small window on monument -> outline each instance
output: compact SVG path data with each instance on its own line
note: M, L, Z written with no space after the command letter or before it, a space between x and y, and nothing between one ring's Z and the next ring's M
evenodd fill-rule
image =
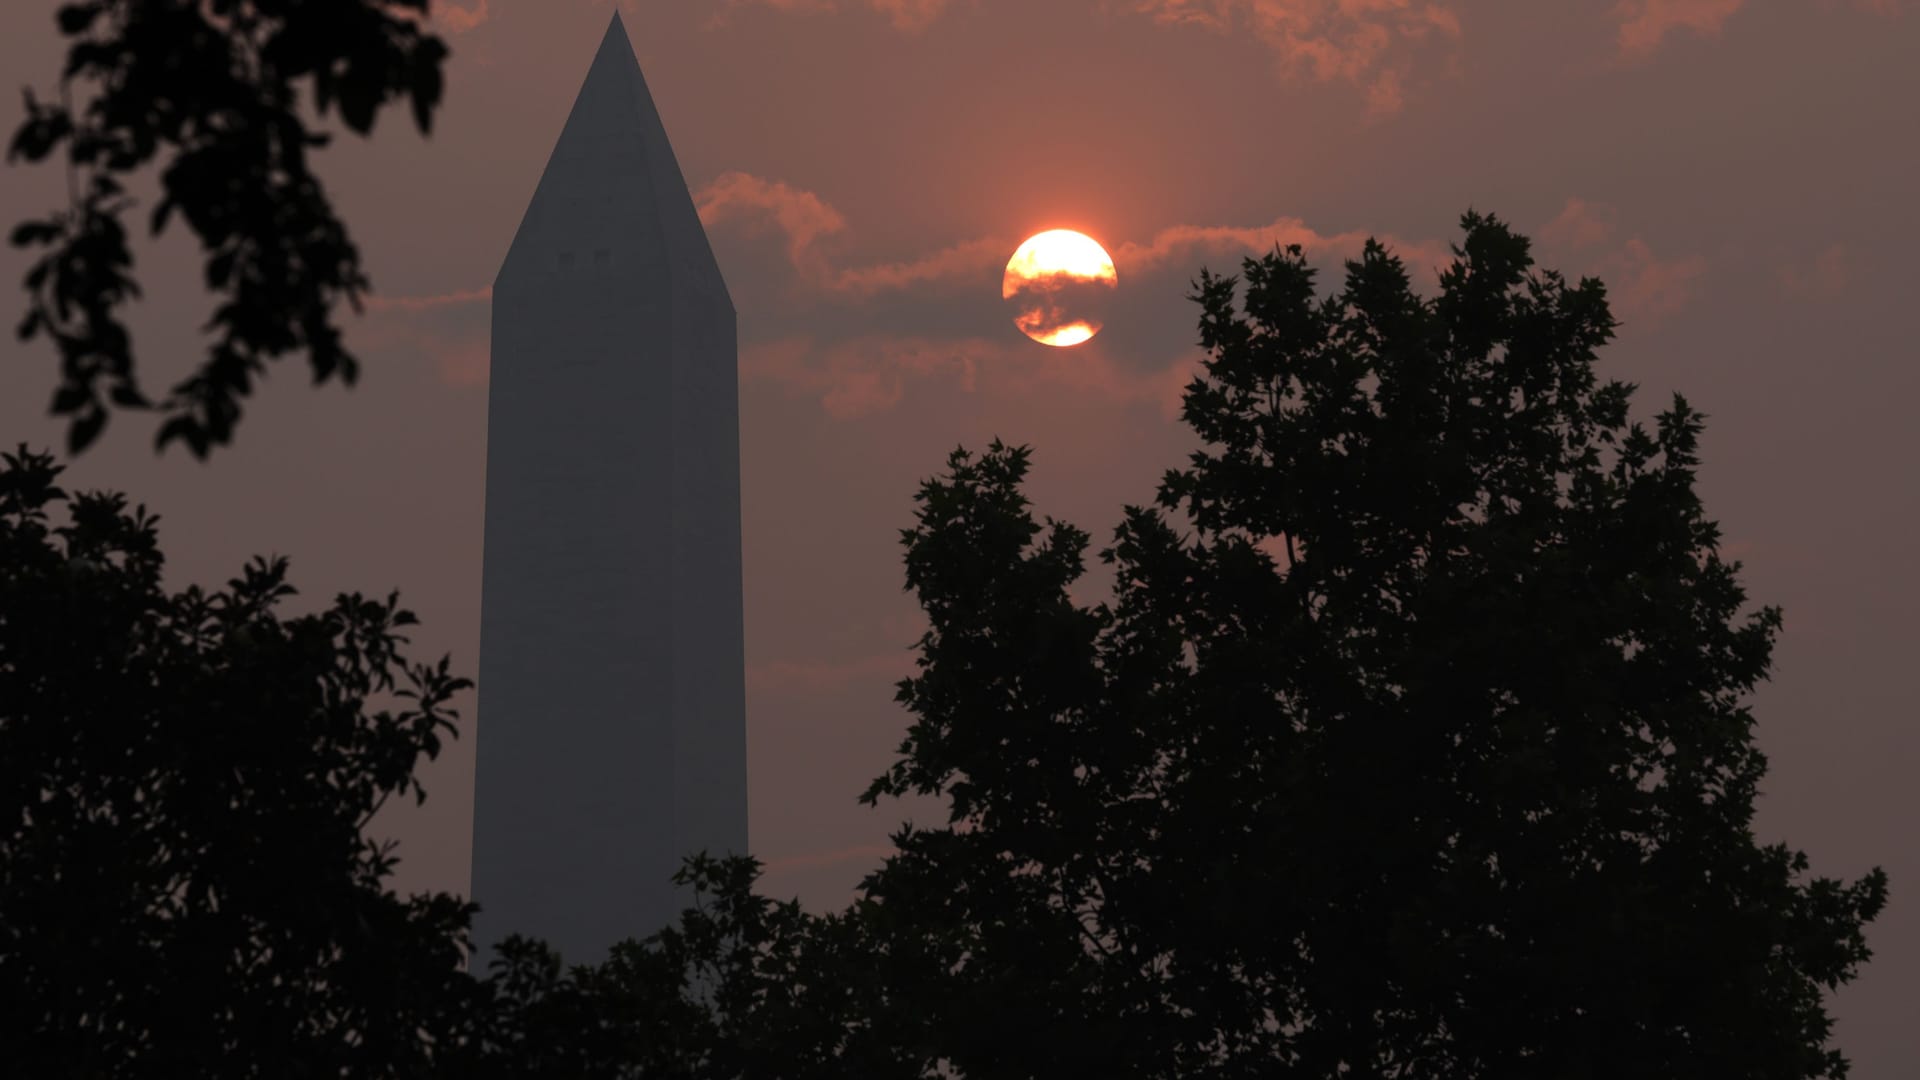
M596 266L603 266L608 264L610 260L610 249L602 248L594 250L594 262Z
M559 253L558 260L559 266L564 269L572 266L574 259L574 253L570 251L563 251Z

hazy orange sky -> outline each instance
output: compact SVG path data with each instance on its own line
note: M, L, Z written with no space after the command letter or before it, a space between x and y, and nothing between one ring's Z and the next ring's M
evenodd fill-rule
M1757 697L1760 739L1772 758L1758 832L1808 850L1817 872L1852 878L1878 862L1892 873L1893 904L1869 933L1878 956L1837 1000L1838 1037L1861 1080L1897 1080L1920 1061L1920 893L1920 731L1910 678L1920 586L1911 551L1920 508L1913 261L1920 230L1920 2L1876 0L681 0L622 4L637 52L739 308L751 829L770 893L841 902L912 806L860 807L854 797L890 760L905 726L890 685L909 671L920 612L903 589L898 530L911 522L913 491L956 444L1032 443L1035 508L1104 536L1194 446L1176 401L1195 357L1191 277L1293 241L1330 266L1378 234L1419 268L1425 288L1468 206L1497 213L1535 237L1545 264L1606 279L1625 325L1601 372L1639 382L1642 417L1679 389L1710 416L1700 482L1755 599L1786 608L1775 678ZM607 0L463 0L434 6L453 49L446 103L430 140L388 114L370 143L346 137L318 161L382 298L349 332L365 367L358 389L312 391L300 362L284 363L249 406L235 446L204 466L177 452L154 457L151 424L123 416L69 474L70 486L119 488L160 510L172 584L225 582L251 553L287 553L306 601L397 586L425 623L416 640L472 674L477 665L489 287L613 9ZM1105 330L1088 346L1054 350L1021 337L1000 300L1001 269L1021 238L1047 227L1079 228L1107 245L1121 288ZM178 235L140 250L136 343L151 388L195 362L207 314L196 252ZM466 889L474 741L469 734L427 770L428 803L382 821L401 841L403 886ZM8 339L0 376L0 444L62 444L46 416L55 358ZM0 7L0 71L48 90L59 59L50 1ZM0 204L8 223L55 206L64 185L57 171L0 169ZM8 248L0 278L17 284L25 261ZM11 133L21 104L0 94L0 122ZM1106 581L1096 568L1081 596L1099 599Z

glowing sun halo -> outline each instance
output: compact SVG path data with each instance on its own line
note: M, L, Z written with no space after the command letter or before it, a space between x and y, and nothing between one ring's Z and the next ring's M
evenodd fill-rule
M1073 230L1055 229L1035 234L1019 246L1007 265L1003 281L1003 297L1014 311L1014 325L1035 341L1057 347L1077 345L1090 339L1102 328L1101 312L1117 285L1116 267L1107 252L1092 238Z

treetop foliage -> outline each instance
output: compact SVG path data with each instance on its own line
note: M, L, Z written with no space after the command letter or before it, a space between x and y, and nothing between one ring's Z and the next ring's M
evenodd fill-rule
M1115 569L1114 599L1088 608L1070 599L1090 537L1066 522L1034 520L1022 488L1031 453L996 441L980 456L959 449L918 494L917 526L904 532L907 580L931 622L899 698L913 718L898 760L863 796L942 795L949 820L906 828L843 919L860 961L833 970L857 1009L814 1008L814 1027L778 1029L795 1060L857 1045L871 1076L1380 1077L1844 1076L1823 998L1868 958L1862 929L1885 905L1886 877L1877 870L1852 883L1808 876L1805 856L1754 838L1752 806L1764 768L1746 698L1767 670L1780 612L1750 605L1693 488L1704 418L1678 397L1648 425L1629 419L1632 386L1596 377L1596 352L1615 331L1602 284L1534 269L1526 240L1493 217L1471 214L1436 298L1418 297L1400 260L1370 243L1327 297L1298 247L1246 262L1239 278L1203 274L1195 285L1206 370L1187 388L1185 415L1204 446L1160 484L1154 505L1129 507L1100 558ZM825 929L802 921L750 951L739 984L758 971L817 988ZM759 940L746 900L750 863L713 906L731 949ZM743 996L729 1006L730 1023L749 1028L766 998Z
M0 456L0 1012L0 1061L29 1076L415 1076L464 1033L478 996L461 967L471 906L448 894L399 898L386 886L396 861L391 846L364 838L367 821L390 796L425 798L414 770L455 727L450 697L471 685L438 664L410 662L401 630L415 621L396 601L344 594L319 613L287 618L275 610L293 594L285 559L256 559L222 590L165 592L156 516L115 494L63 492L52 457L22 450Z

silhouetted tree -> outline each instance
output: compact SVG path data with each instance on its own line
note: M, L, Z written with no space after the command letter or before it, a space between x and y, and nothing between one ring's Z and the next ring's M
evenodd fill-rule
M222 298L208 323L212 336L208 360L160 401L159 447L178 440L200 457L230 440L244 398L269 361L304 349L317 384L337 375L351 385L358 369L332 318L338 300L357 306L368 285L357 252L307 160L330 137L310 129L300 113L303 85L322 118L334 108L350 130L368 134L383 103L404 97L423 133L441 96L444 44L420 28L429 0L88 0L63 4L56 13L61 32L71 39L57 103L26 96L27 117L13 138L8 160L41 161L63 150L71 188L68 208L14 228L13 244L46 249L26 275L30 304L18 332L23 340L45 334L58 346L62 368L51 411L69 418L69 452L78 453L99 436L111 409L151 407L136 378L133 342L116 312L137 293L121 214L132 206L121 180L163 157L162 194L149 223L158 234L177 212L206 249L205 283Z
M165 592L154 516L113 494L66 495L56 484L58 465L23 448L0 466L0 1017L0 1072L21 1077L420 1076L468 1031L479 993L461 966L471 906L446 894L400 898L388 889L392 848L363 839L362 828L390 795L425 797L413 772L422 755L434 756L455 718L448 699L469 684L438 665L408 663L399 630L415 620L396 602L346 594L321 613L284 619L275 608L292 593L283 559L255 560L223 591Z
M1416 296L1402 262L1372 242L1325 300L1298 247L1244 265L1244 282L1202 274L1197 289L1206 373L1187 388L1184 416L1207 446L1160 485L1157 508L1129 507L1109 549L1117 599L1089 610L1069 599L1088 537L1066 524L1036 525L1020 491L1028 452L998 445L922 488L918 527L906 534L908 580L930 617L919 672L899 694L915 718L899 761L866 795L944 794L952 822L908 833L865 892L889 917L884 944L892 983L966 1076L1813 1077L1844 1075L1822 998L1868 956L1861 930L1886 900L1879 870L1852 884L1807 877L1804 855L1755 842L1752 805L1764 767L1745 697L1767 672L1780 612L1750 607L1693 486L1702 417L1678 396L1650 429L1628 419L1631 386L1595 378L1595 353L1615 332L1602 284L1533 270L1528 242L1495 219L1471 214L1435 301Z
M501 944L484 987L488 1000L453 1074L482 1080L556 1080L594 1077L726 1077L735 1080L814 1080L918 1075L916 1048L901 1044L902 1026L887 1019L885 993L861 911L811 916L793 900L777 903L751 892L759 864L747 856L719 860L700 853L689 858L675 880L694 889L696 901L679 922L640 942L619 943L605 962L563 971L558 956L538 943L514 937Z
M1206 371L1187 388L1184 415L1206 446L1160 484L1156 507L1129 507L1102 559L1116 574L1115 600L1088 609L1072 600L1089 536L1064 522L1035 523L1021 489L1030 455L996 442L978 458L960 450L918 493L917 527L904 532L907 579L931 621L899 698L914 718L899 759L863 796L942 795L951 815L938 827L907 827L840 922L839 965L816 962L823 923L794 920L751 956L774 984L726 1006L736 1038L805 1050L860 1045L865 1076L1569 1078L1704 1076L1791 1080L1845 1075L1822 998L1869 956L1861 931L1887 897L1880 870L1852 883L1809 877L1804 855L1755 841L1752 804L1764 769L1745 698L1767 672L1779 611L1750 607L1693 486L1702 417L1679 397L1650 427L1629 420L1631 386L1595 378L1595 353L1615 332L1602 284L1534 270L1527 241L1494 218L1470 214L1436 300L1416 296L1402 262L1372 242L1326 299L1297 246L1196 284ZM755 931L750 862L714 877L721 931L681 942L709 962ZM855 1000L791 1023L789 982L811 993L836 978ZM702 1048L657 1075L746 1076ZM687 996L682 986L632 979L624 992Z

